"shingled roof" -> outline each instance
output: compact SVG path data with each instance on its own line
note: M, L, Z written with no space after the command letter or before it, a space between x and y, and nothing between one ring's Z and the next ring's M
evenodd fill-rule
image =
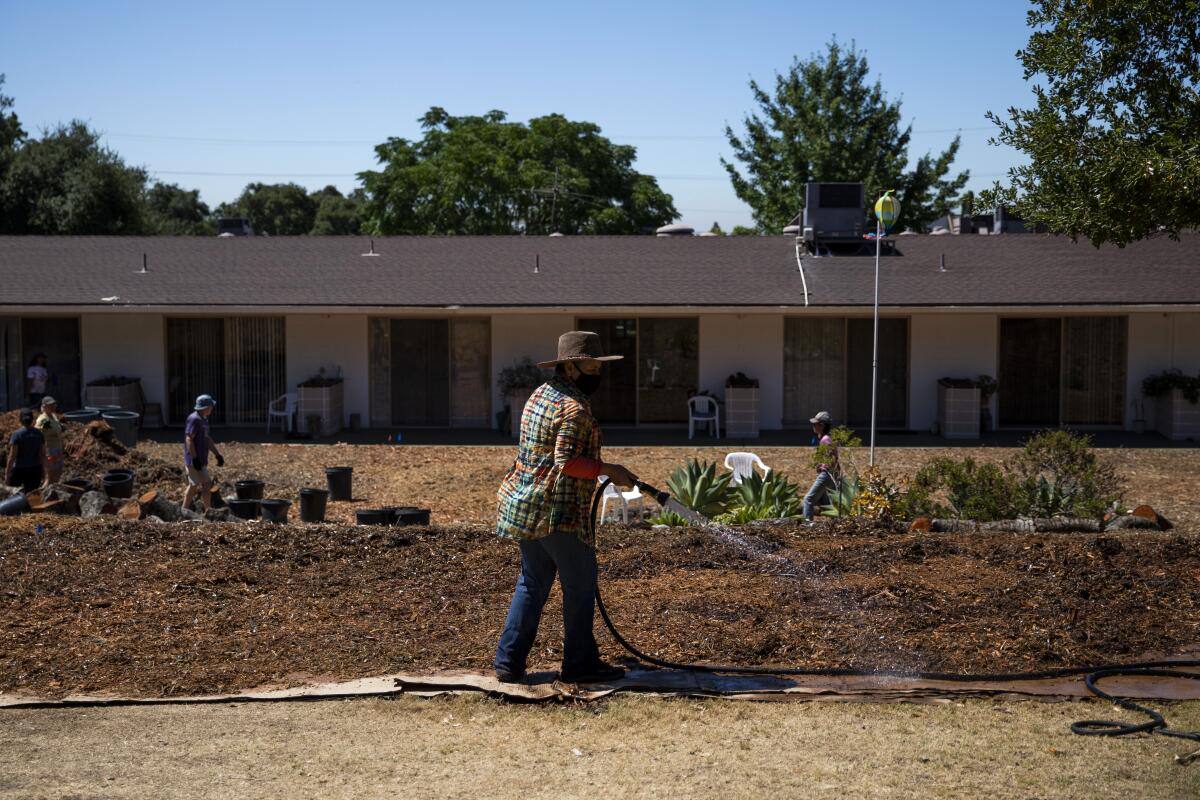
M363 257L371 244L361 237L0 237L0 306L135 306L544 307L579 306L803 307L803 287L791 237L377 237L374 257ZM991 236L907 236L896 239L895 254L881 260L882 303L887 306L1200 305L1200 237L1189 235L1176 243L1164 237L1118 249L1033 233ZM804 271L812 306L868 306L872 303L873 257L803 257ZM149 272L139 274L145 254Z

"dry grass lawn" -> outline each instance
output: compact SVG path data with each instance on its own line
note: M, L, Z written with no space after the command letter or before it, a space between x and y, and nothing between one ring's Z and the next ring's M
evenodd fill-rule
M476 697L427 700L409 699L306 703L11 711L0 714L0 798L428 798L760 798L801 797L830 798L1191 798L1200 795L1200 766L1181 767L1173 759L1188 743L1156 737L1116 740L1073 736L1067 728L1072 719L1110 714L1101 704L1056 704L971 701L949 705L706 702L630 697L588 707L512 706ZM1168 718L1181 727L1200 728L1200 702L1167 706Z

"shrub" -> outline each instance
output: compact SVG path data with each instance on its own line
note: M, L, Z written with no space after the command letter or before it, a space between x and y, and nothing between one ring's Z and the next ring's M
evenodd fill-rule
M851 504L851 515L887 521L893 518L897 510L897 502L902 493L900 488L883 476L876 467L868 467L856 482L856 493Z
M1101 463L1091 448L1091 440L1089 436L1062 430L1041 431L1028 440L1020 453L1010 461L1010 469L1019 485L1021 511L1026 515L1044 517L1059 515L1076 516L1099 516L1119 502L1122 494L1121 480L1112 466Z
M932 460L917 472L910 488L910 513L986 521L1012 518L1020 513L1019 482L1000 466L986 463L980 464L970 457L959 460L940 456ZM927 507L923 508L912 507L912 501L922 497L926 498ZM933 499L938 496L943 497L944 502Z
M497 383L501 395L506 398L517 389L532 389L538 387L545 381L547 373L537 366L531 358L527 356L502 369L499 373Z
M836 447L837 460L841 465L844 471L853 471L854 465L853 450L862 446L862 439L857 437L854 430L845 426L837 426L832 428L829 434L834 443L834 447L818 444L811 458L811 466L815 469L821 464L832 464Z
M690 460L682 467L676 468L666 482L672 496L683 505L711 519L725 512L732 497L732 489L730 485L731 472L717 474L717 464Z
M858 476L854 474L844 474L834 490L828 491L827 502L820 512L822 516L843 517L851 515L859 492L859 483Z

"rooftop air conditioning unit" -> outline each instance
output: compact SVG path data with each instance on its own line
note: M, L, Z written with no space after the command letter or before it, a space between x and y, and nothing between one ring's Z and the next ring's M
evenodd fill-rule
M860 240L864 234L865 222L865 196L864 185L860 182L807 182L805 193L805 205L803 215L803 228L812 228L817 241Z
M222 237L237 236L253 236L254 232L248 219L240 218L219 218L217 224L217 235Z

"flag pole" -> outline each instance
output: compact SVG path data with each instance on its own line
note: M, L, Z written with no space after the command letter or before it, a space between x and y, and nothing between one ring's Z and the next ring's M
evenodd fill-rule
M881 215L877 214L876 247L874 284L873 343L871 405L870 428L869 466L875 466L875 447L878 369L879 319L879 268L881 247L882 227Z

